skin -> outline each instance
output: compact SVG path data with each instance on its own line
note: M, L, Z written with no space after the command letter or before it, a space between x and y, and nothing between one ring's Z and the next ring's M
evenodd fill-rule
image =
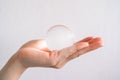
M26 69L30 67L41 67L54 68L58 69L63 67L66 63L84 54L90 51L92 51L99 48L103 46L103 42L101 38L99 37L88 37L84 39L73 44L73 45L63 49L59 50L50 50L47 46L46 44L45 46L45 41L43 40L34 40L30 41L25 44L11 57L7 63L2 69L0 72L0 80L18 80L19 78Z

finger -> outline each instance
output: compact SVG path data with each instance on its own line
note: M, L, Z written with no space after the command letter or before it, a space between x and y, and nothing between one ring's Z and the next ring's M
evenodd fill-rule
M74 45L70 47L64 49L59 52L59 61L55 66L55 67L59 67L63 66L66 62L67 60L66 59L73 54L77 52L77 50L84 48L90 45L87 44L89 43L83 42L80 43L76 45Z
M100 42L98 41L103 42L102 38L101 37L97 37L89 41L89 44L95 43L96 42Z
M92 36L88 37L84 38L86 39L81 40L81 42L87 42L91 40L92 39L94 39L94 37Z
M93 37L88 37L75 43L76 44L78 44L80 42L87 42L95 38Z
M90 43L94 42L96 39L93 39L93 37L88 37L78 42L72 46L64 49L60 51L60 56L63 57L67 57L71 55L79 50L81 50L81 49L86 47L86 49L89 45L88 42L83 42L86 41L92 41ZM67 54L66 55L66 53L67 53Z
M101 38L98 37L96 38L90 42L91 44L90 45L85 47L81 49L79 49L79 51L75 53L74 53L65 59L59 62L55 67L57 68L61 68L63 66L69 61L76 58L76 57L80 57L79 56L88 52L96 49L104 45L103 44L103 43Z
M81 42L81 43L74 45L71 46L63 49L59 52L59 54L61 58L65 58L73 54L74 53L75 53L79 50L88 46L90 45L86 42Z
M89 47L84 48L80 50L76 53L72 55L68 58L68 61L80 56L81 55L86 53L90 51L92 51L102 46L103 46L103 40L102 42L101 38L98 37L96 38L90 42L91 44L90 43Z
M86 47L86 50L84 51L88 52L96 49L103 46L104 44L103 45L103 40L99 37L96 38L90 42L89 43L90 45L88 49Z

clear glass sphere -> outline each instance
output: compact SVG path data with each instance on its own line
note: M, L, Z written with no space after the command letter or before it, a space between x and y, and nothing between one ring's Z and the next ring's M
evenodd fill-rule
M74 35L72 31L67 27L63 25L56 25L48 29L47 33L46 34L46 39L48 47L53 50L60 49L67 47L73 44L74 40Z

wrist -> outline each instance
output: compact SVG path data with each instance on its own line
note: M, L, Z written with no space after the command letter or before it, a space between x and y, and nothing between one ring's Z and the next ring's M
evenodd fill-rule
M7 63L0 72L0 80L18 80L19 78L26 69L22 64L19 59L16 53L15 55L13 55Z

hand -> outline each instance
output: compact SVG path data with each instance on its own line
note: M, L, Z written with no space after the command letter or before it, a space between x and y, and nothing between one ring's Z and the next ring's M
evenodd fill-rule
M44 44L47 43L43 40L34 40L30 41L22 46L18 51L17 54L18 58L20 61L26 68L31 67L45 67L60 68L64 66L67 62L80 56L81 55L93 50L94 50L102 46L103 46L103 42L102 42L101 38L97 37L96 38L90 37L88 37L82 40L77 42L71 46L60 50L51 50L47 47L48 46Z
M0 72L0 80L18 80L19 78L25 70L29 67L44 67L59 68L63 67L65 64L71 60L76 58L88 52L96 49L102 46L103 46L103 42L102 42L101 38L97 37L96 38L90 37L88 37L82 40L77 42L71 46L60 50L50 50L47 46L46 44L45 46L45 41L43 40L34 40L30 41L22 46L17 52L16 54L11 57L7 63L2 69Z

